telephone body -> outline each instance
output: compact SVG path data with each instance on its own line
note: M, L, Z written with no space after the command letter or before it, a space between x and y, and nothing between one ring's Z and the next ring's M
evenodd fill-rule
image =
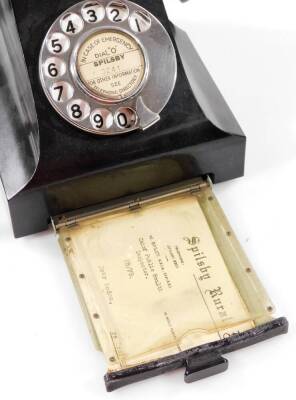
M69 70L71 66L68 59L74 49L68 49L65 57L58 56L61 45L57 38L61 35L66 41L66 46L74 40L76 44L82 33L71 35L61 29L61 19L68 9L78 4L74 0L64 0L41 1L36 0L12 0L13 11L8 8L11 19L15 14L16 26L24 56L33 98L23 106L23 99L13 106L32 109L30 119L25 126L12 126L13 135L9 135L6 152L16 154L13 163L14 174L3 180L7 192L15 236L18 237L46 230L51 216L101 202L199 176L209 175L216 183L243 175L246 137L186 35L169 21L162 1L144 0L131 3L143 8L158 21L158 28L165 37L149 37L149 31L136 33L130 27L127 34L127 21L113 22L106 16L96 26L107 26L109 30L119 32L121 24L125 24L123 33L129 38L131 46L140 40L143 53L149 50L150 74L153 79L144 85L145 95L141 96L141 82L134 83L127 96L134 90L140 94L132 97L131 103L117 99L106 99L95 107L97 93L89 86L84 92L77 83L72 99L63 103L54 100L52 96L70 96L74 86L74 79ZM89 115L96 109L103 109L105 122L99 114L94 113L92 122L89 117L80 122L80 104L72 103L77 97L80 102L83 95L84 103L92 104L92 110L86 110ZM135 127L136 115L132 113L122 114L117 110L136 109L135 100L141 109L142 121L138 119L137 129L126 133ZM25 78L17 75L15 59L11 58L10 68L13 72L16 85L21 86ZM53 77L58 73L54 62L55 57L61 64L60 68L66 68L69 76ZM79 20L90 33L96 30L95 24L87 23L80 14ZM42 44L51 36L51 52L45 47L46 54L42 56ZM61 81L68 81L72 87L61 94ZM100 135L100 129L92 128L103 123L108 135ZM20 47L13 56L22 64L22 53ZM6 160L3 173L12 169ZM140 81L147 72L143 71L135 78ZM152 64L151 57L155 48L158 52ZM120 120L132 126L122 129ZM152 42L165 43L156 49ZM71 29L71 18L64 30ZM48 33L53 23L55 32ZM116 113L119 121L112 122ZM136 61L142 57L139 50ZM46 79L45 90L41 85ZM67 114L67 107L74 116ZM93 191L94 186L103 190ZM112 2L102 1L105 6ZM44 56L40 67L39 58ZM170 75L165 83L168 70ZM40 75L40 68L45 72Z
M0 64L0 174L7 198L15 236L19 237L43 231L53 224L80 298L96 347L104 352L108 365L105 383L108 391L185 366L185 381L189 383L227 370L228 363L223 354L287 332L289 324L285 318L273 318L274 307L250 265L211 189L211 184L239 177L244 173L246 138L237 121L185 32L173 25L169 20L162 0L83 0L3 0L0 4L0 46L2 57Z

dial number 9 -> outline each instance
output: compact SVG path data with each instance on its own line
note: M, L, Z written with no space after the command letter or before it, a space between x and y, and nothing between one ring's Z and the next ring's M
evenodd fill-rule
M106 130L110 129L113 124L113 118L112 114L109 110L105 109L97 109L92 112L90 119L92 126L95 130Z

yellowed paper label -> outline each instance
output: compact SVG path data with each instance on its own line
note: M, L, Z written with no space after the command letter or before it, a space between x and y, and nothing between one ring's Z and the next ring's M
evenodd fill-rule
M137 91L144 78L146 68L144 54L139 44L130 35L117 31L105 31L98 32L88 38L82 45L78 52L77 68L80 78L86 87L101 98L108 100L118 100L130 97Z
M68 232L62 231L61 236L73 274L77 279L91 319L95 314L94 329L109 363L109 370L117 370L144 363L183 351L196 346L221 339L238 332L253 328L254 324L244 303L230 275L210 230L208 224L197 199L192 196L164 201L160 204L147 206L140 210L104 217L94 217Z

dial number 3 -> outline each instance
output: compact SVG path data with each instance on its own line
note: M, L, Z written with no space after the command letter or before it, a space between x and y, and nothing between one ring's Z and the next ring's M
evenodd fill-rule
M81 10L82 15L84 19L87 23L93 24L99 22L103 20L105 15L105 8L100 4L96 1L91 1L83 5L83 6Z

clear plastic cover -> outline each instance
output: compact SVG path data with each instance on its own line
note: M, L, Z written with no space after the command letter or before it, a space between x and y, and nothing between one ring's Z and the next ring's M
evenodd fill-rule
M79 220L71 227L59 227L60 242L87 316L95 341L102 349L107 358L109 371L116 371L142 364L184 351L197 346L222 339L231 335L251 329L271 319L274 309L269 299L235 237L210 187L206 185L200 191L164 196L160 199L143 202L141 207L126 207Z

